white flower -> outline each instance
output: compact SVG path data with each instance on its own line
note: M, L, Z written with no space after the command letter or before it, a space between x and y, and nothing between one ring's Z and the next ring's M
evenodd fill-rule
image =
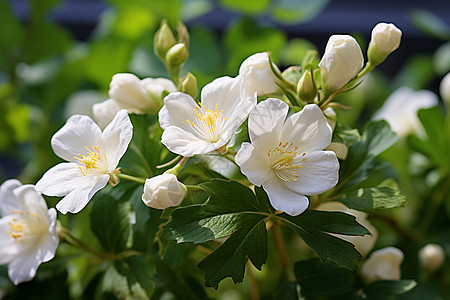
M63 214L68 212L76 213L85 207L94 194L109 182L117 184L117 164L127 149L132 137L132 126L126 110L121 110L103 132L93 120L86 116L80 115L73 115L66 123L52 138L51 143L55 154L69 162L59 164L48 170L36 184L36 190L50 196L65 196L55 207Z
M142 114L147 113L156 114L162 105L162 95L164 91L171 92L175 92L176 88L173 82L164 78L146 78L141 80L133 74L125 73L120 73L114 75L110 84L109 96L122 108L126 109L130 113Z
M430 91L424 90L414 91L407 87L402 87L392 93L386 100L383 105L376 113L373 118L376 119L383 119L387 121L394 132L400 136L406 136L413 133L420 135L423 134L423 128L417 116L417 113L419 109L431 107L438 104L438 100L436 95Z
M388 55L394 51L399 47L402 34L401 30L397 28L394 24L378 23L373 29L371 35L371 40L369 44L368 53L368 59L372 65L376 65L384 61Z
M187 189L182 183L178 181L177 177L173 174L164 174L149 178L151 179L146 179L144 187L144 192L142 196L142 200L144 204L150 207L158 209L164 209L168 207L176 206L180 205L187 191Z
M348 35L334 35L330 37L326 46L325 52L319 64L321 71L322 82L327 94L329 94L338 90L344 86L359 73L362 68L364 63L364 59L359 45L354 38Z
M271 94L275 93L280 89L277 83L281 82L274 74L270 66L269 62L269 58L268 53L265 52L261 53L257 53L249 57L243 61L240 67L239 71L239 75L243 77L243 81L247 93L252 94L256 91L258 95ZM278 69L277 66L273 65L275 69Z
M366 284L381 280L399 280L401 277L401 273L400 266L403 261L404 257L403 253L400 249L393 247L385 247L387 248L380 249L373 252L370 256L363 264L361 268L361 274L363 279Z
M331 129L319 107L315 105L307 105L299 112L290 116L284 123L288 110L288 105L279 99L270 98L258 104L249 117L248 127L251 143L243 143L236 156L236 162L240 167L243 174L256 186L262 186L267 193L273 207L290 215L295 216L307 209L310 200L304 195L315 195L325 192L337 184L339 164L334 151L321 151L330 144L332 133Z
M450 107L450 72L446 74L441 81L440 86L440 90L439 88L440 94L441 96L445 103L446 103L447 107Z
M109 99L102 102L94 104L92 108L94 119L99 126L99 127L103 129L111 122L114 117L121 109L121 108L117 103L117 102L112 99Z
M445 259L445 254L443 249L440 245L436 244L427 244L427 245L423 247L420 249L418 254L419 258L419 262L422 267L423 268L430 272L433 272L439 269L442 265Z
M330 202L326 202L318 206L316 210L331 211L338 211L346 213L355 216L357 222L364 226L370 233L370 235L359 236L355 236L341 235L335 234L336 236L353 244L358 251L365 257L372 249L378 237L378 233L376 229L367 219L367 214L359 211L347 208L344 204L336 201L332 201Z
M256 95L249 97L240 97L246 93L241 91L241 79L239 76L235 78L225 77L218 78L204 87L201 93L201 103L196 104L193 98L186 94L178 92L169 94L164 100L164 105L159 114L159 120L161 127L164 131L162 135L162 142L170 151L186 157L190 157L196 154L204 154L216 150L225 146L234 135L239 127L245 120L256 102Z
M9 276L15 285L25 281L29 281L34 277L39 266L43 262L47 262L53 258L57 247L59 243L59 239L56 230L56 210L53 208L48 209L44 199L35 189L33 185L23 185L17 180L12 179L3 183L0 188L0 213L1 217L0 222L0 264L4 264L8 263L8 272Z

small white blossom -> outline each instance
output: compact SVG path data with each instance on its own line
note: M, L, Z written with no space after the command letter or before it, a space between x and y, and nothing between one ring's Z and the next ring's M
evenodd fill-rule
M348 35L334 35L329 38L323 57L319 63L319 67L321 71L322 83L325 89L328 94L338 90L344 86L359 73L362 68L364 63L364 59L359 45L354 38Z
M63 214L68 212L76 213L85 207L94 194L109 182L116 184L118 179L116 175L118 171L117 166L119 161L127 149L132 137L132 126L126 110L120 110L103 132L95 122L87 116L79 115L72 116L60 130L52 137L51 144L55 154L69 162L59 164L48 170L36 184L36 190L46 195L53 196L65 196L55 207Z
M239 71L239 75L243 77L244 85L247 93L252 94L256 91L258 95L272 94L275 93L280 89L277 83L281 82L274 74L270 66L270 62L268 54L265 52L261 53L257 53L252 55L243 61L240 67ZM275 69L279 69L274 65L273 65Z
M381 108L374 114L374 119L383 119L387 121L394 132L400 136L406 136L413 133L419 135L423 134L423 128L417 116L417 113L419 109L431 107L437 105L438 101L437 97L433 92L425 90L414 91L407 87L402 87L393 92L386 100Z
M54 256L59 240L56 230L56 211L54 208L48 209L44 199L35 189L33 185L23 185L17 180L12 179L5 182L0 186L0 213L1 217L0 222L0 264L8 264L8 274L12 281L16 285L22 282L31 280L35 275L40 264L51 260Z
M188 189L182 183L178 181L177 177L173 174L163 174L150 178L151 179L146 179L144 187L144 192L142 196L142 200L144 204L150 207L158 209L164 209L169 207L176 206L180 205Z
M309 200L305 195L314 195L321 194L337 184L339 164L334 151L323 151L331 142L332 131L324 115L317 105L307 105L299 112L292 115L285 121L288 110L288 105L279 99L270 98L258 104L249 117L248 127L251 143L243 143L236 156L236 162L240 167L243 174L256 186L262 186L267 193L272 206L276 209L293 216L300 214L309 206Z
M201 101L197 104L192 97L186 94L178 92L169 94L164 100L164 105L159 114L159 120L161 127L164 131L162 135L162 142L170 151L186 157L190 157L196 154L205 154L223 147L227 144L234 135L239 127L245 120L256 102L256 94L249 97L240 97L246 93L242 91L241 83L242 83L240 76L235 78L225 77L218 78L204 87L201 93Z
M420 266L430 272L434 272L440 268L444 262L445 258L445 254L443 249L440 245L436 244L428 244L421 248L418 254Z
M335 234L336 236L353 244L358 251L365 257L372 249L378 237L378 233L376 229L367 219L367 214L359 211L347 208L344 204L336 201L332 201L330 202L326 202L320 205L316 208L317 210L330 211L338 211L349 214L355 216L357 222L364 226L370 233L370 235L359 236L355 236L341 235Z
M446 74L441 81L439 90L442 98L448 107L450 107L450 72Z
M361 274L363 279L366 284L381 280L400 280L401 274L400 266L403 261L404 257L403 253L400 249L393 247L385 247L387 248L380 249L373 252L369 257L363 264L361 268Z
M378 23L373 29L371 35L371 40L369 44L368 53L368 58L371 64L376 65L384 61L388 55L394 51L399 47L402 34L401 30L397 28L394 24L389 23Z

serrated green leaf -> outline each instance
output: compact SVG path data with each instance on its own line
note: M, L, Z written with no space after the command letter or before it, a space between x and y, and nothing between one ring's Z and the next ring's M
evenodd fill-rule
M267 258L267 240L265 222L268 216L273 212L268 203L267 197L263 191L257 188L258 199L251 189L237 182L217 179L200 185L211 196L205 204L188 206L175 209L172 213L171 219L163 229L164 236L179 242L186 242L201 243L216 238L224 237L231 234L225 243L199 263L198 267L205 273L205 282L207 286L217 287L220 281L227 277L231 277L236 282L241 282L244 275L245 265L248 257L259 270Z
M355 279L353 274L350 270L341 268L331 263L323 263L318 259L309 259L311 260L300 261L294 264L294 268L295 276L297 281L300 285L303 296L307 299L323 299L323 297L328 297L332 296L336 297L351 292L353 288Z
M104 275L101 284L101 291L103 297L110 296L109 294L113 295L119 299L140 299L145 300L149 299L149 298L144 290L137 282L132 286L130 287L128 283L127 277L123 275L116 269L114 265L109 266Z
M387 187L372 187L368 188L362 188L346 193L342 195L336 200L341 202L349 208L365 212L370 212L377 209L387 209L402 206L406 203L406 198L398 189Z
M126 249L127 243L129 239L131 231L131 226L129 218L130 211L130 202L120 202L113 198L108 193L104 192L103 193L99 193L94 197L90 217L91 225L91 229L106 250L114 253L118 253Z
M335 237L326 233L327 232L348 235L359 235L370 234L365 228L355 221L353 216L337 212L324 212L308 210L298 217L292 217L284 214L279 216L280 220L293 229L318 256L324 261L329 260L335 262L338 266L353 270L358 267L358 261L362 255L355 249L353 244Z
M249 222L256 222L260 219L267 217L270 211L265 203L260 203L251 189L237 182L221 180L217 179L200 185L210 196L209 201L201 205L194 205L175 209L172 213L172 218L164 228L164 234L167 238L177 240L178 243L185 242L201 243L212 239L224 237L234 232Z
M259 217L253 217L254 220L250 220L236 231L218 248L199 263L198 266L205 274L205 285L213 287L217 289L219 282L226 277L231 277L235 283L242 282L244 277L245 265L248 257L256 268L260 270L262 266L265 262L267 257L267 234L264 220Z
M358 188L358 184L367 179L370 174L374 171L384 167L382 163L379 162L374 158L392 146L398 141L399 137L393 133L386 121L381 120L379 121L370 121L365 127L361 138L355 142L350 146L346 160L342 161L340 171L340 180L334 192L354 189Z
M385 299L389 296L396 295L400 295L405 293L413 289L417 284L417 282L413 280L406 280L392 281L384 280L382 281L377 281L373 283L366 287L363 291L364 299L372 300L379 299Z

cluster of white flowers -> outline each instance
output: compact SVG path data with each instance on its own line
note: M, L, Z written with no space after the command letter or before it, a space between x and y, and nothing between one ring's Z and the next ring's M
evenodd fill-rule
M0 238L2 242L0 263L10 263L9 273L14 283L32 279L39 264L52 258L58 243L55 226L56 213L54 209L47 210L44 200L39 193L51 196L63 197L55 207L62 213L77 213L86 206L94 194L109 183L114 186L119 182L119 161L126 151L133 135L133 128L128 113L141 114L158 114L160 127L164 130L160 141L171 151L183 157L183 164L188 157L214 152L225 154L230 141L247 118L250 141L241 144L234 160L251 183L264 189L273 207L295 217L309 208L308 196L317 195L330 190L338 181L339 163L335 152L325 150L331 143L332 129L315 98L315 85L310 102L298 112L288 116L290 106L278 98L269 98L257 103L257 96L280 94L283 83L283 78L276 65L272 63L267 53L257 53L247 59L240 65L238 77L221 77L204 86L198 103L194 99L196 92L195 81L189 81L191 94L179 92L172 81L162 78L146 78L141 80L133 74L115 74L110 84L109 99L93 107L95 122L87 116L75 115L69 118L66 123L52 138L51 143L54 153L66 161L49 169L35 186L22 186L16 181L7 181L2 185L0 206L2 217L0 224ZM324 96L339 93L357 76L363 67L364 60L360 47L353 37L346 35L333 35L329 40L319 66L321 73L321 88ZM176 178L177 172L171 169L165 173L146 180L142 197L143 202L150 207L160 209L180 205L188 189ZM379 63L397 47L402 33L391 24L374 27L370 47L369 62ZM309 72L309 77L302 76L304 82L313 81ZM175 67L175 61L171 59L170 52L166 56Z

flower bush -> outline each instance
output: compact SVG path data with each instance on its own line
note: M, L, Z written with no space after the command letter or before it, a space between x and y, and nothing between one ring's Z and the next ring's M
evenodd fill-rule
M31 24L60 37L57 44L48 40L48 57L30 51L27 63L10 64L0 59L9 83L0 86L0 96L9 101L3 118L16 136L4 135L6 144L27 141L26 150L17 149L27 164L18 179L6 179L0 187L0 297L24 298L29 291L44 298L99 299L260 299L383 299L391 297L437 297L448 294L448 225L450 220L447 182L450 177L450 117L442 108L448 109L448 70L441 69L440 96L414 83L425 81L414 72L421 61L406 69L396 85L389 86L375 67L394 58L403 34L394 24L375 23L368 42L346 34L332 34L323 50L304 40L288 40L277 30L260 27L248 19L242 19L226 32L222 46L208 30L183 25L179 11L159 23L156 13L173 6L130 2L116 6L115 17L102 24L87 48L71 42L59 26ZM85 88L100 90L105 95L89 105L90 115L76 113L66 119L51 121L63 108L62 100L77 92L97 98L99 93ZM4 18L17 34L23 29L13 18ZM33 98L27 105L15 100L16 96ZM0 41L7 55L17 55ZM226 53L226 62L219 56Z

